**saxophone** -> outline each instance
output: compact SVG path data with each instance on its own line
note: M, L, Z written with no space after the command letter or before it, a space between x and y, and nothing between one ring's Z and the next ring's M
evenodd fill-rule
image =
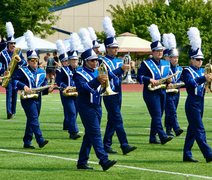
M39 96L38 92L39 94L39 92L44 90L54 85L54 80L52 80L52 84L50 85L48 85L36 88L31 89L31 92L27 92L23 90L21 91L21 95L20 95L22 99L23 99L38 98Z
M154 85L151 83L148 85L148 89L151 91L154 91L158 89L166 88L166 84L162 84L165 82L166 82L166 80L175 76L179 74L180 70L179 72L179 67L177 71L177 72L171 75L168 75L167 77L159 79L158 82L160 83L156 86L152 86Z
M184 84L186 83L183 82L174 84L173 85L171 88L167 88L166 91L166 93L172 93L170 92L177 93L178 93L179 90L176 88L186 85Z
M11 77L15 68L17 64L17 63L21 61L21 59L18 54L20 53L21 49L22 48L16 48L14 52L8 67L6 71L7 73L7 75L0 78L0 79L4 79L2 83L2 87L6 88L7 87Z
M78 94L78 91L77 93L76 87L72 87L72 89L65 88L62 93L64 97L65 96L76 96L77 98Z
M210 58L209 63L206 64L204 70L204 74L206 75L212 73L212 69L211 60ZM212 92L212 82L208 82L208 80L205 85L205 89L208 88L209 88L209 91L206 91L207 93Z

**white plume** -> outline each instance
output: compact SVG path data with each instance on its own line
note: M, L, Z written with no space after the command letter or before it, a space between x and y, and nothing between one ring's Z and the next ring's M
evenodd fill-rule
M35 45L34 34L31 32L33 31L27 30L28 31L24 33L25 39L26 43L27 41L28 50L32 51L35 50Z
M176 42L175 35L173 33L169 33L168 37L169 49L173 49L176 48L177 44L176 46Z
M105 33L107 37L107 38L114 37L115 37L116 32L115 31L112 24L112 20L107 16L105 16L104 20L102 22Z
M169 35L167 34L163 34L163 44L167 50L168 48L169 50L169 45L168 41Z
M190 41L191 49L195 50L195 51L199 48L201 48L201 43L202 41L200 37L200 33L199 30L195 27L190 27L188 31L187 32L188 38Z
M169 0L166 0L164 4L168 5L169 7Z
M87 28L90 34L90 37L92 41L95 40L97 40L97 35L95 33L94 29L91 27L89 27Z
M158 31L158 26L154 24L150 25L148 28L149 33L150 31L150 35L152 38L152 42L159 41L161 40L161 36L159 30Z
M80 47L81 42L80 38L77 33L72 33L70 37L70 51L78 50L79 45Z
M8 37L10 37L14 35L15 34L13 26L11 22L7 22L6 24L7 36Z
M60 39L56 41L56 46L59 53L59 54L63 54L66 53L66 49L64 45L62 40Z
M81 28L79 31L79 33L78 33L82 43L84 47L85 51L89 49L92 49L93 46L92 41L90 37L90 35L89 31L85 28Z

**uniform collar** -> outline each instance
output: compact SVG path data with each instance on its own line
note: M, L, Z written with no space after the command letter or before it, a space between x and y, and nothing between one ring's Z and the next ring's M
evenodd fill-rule
M34 69L28 65L28 69L32 72L36 72L38 70L36 69L38 68Z
M107 54L106 53L106 58L110 59L114 59L114 57Z
M69 67L71 71L75 72L76 70L77 72L77 68L78 67L74 68L70 65Z
M192 65L191 64L191 68L195 70L199 70L201 68L196 67Z
M151 58L156 65L160 65L160 61L158 61L153 57Z
M91 68L90 68L84 65L84 68L91 72L94 72L96 70Z

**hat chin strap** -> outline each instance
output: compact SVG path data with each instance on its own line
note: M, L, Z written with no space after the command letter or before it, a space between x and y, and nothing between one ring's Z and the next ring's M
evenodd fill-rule
M110 47L107 47L108 51L108 53L109 51L111 55L107 54L110 56L114 58L117 56L115 55L113 55L113 54L109 48Z
M86 64L89 68L94 69L96 68L91 67L87 62L86 60Z

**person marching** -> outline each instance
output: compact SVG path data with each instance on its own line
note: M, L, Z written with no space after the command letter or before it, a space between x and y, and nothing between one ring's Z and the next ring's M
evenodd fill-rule
M74 80L78 93L78 108L81 119L85 129L85 132L82 143L77 166L78 169L95 169L87 164L87 160L88 161L91 148L92 145L99 160L99 163L102 167L104 171L108 169L114 165L118 161L114 160L108 160L108 156L104 149L102 141L100 127L100 123L102 115L101 98L100 93L101 95L101 83L105 85L106 80L108 78L106 74L99 74L96 68L98 60L98 57L92 48L93 47L89 32L86 28L81 28L78 32L85 50L81 55L83 62L83 69L77 71L74 75Z
M170 61L171 69L171 74L173 74L177 72L177 70L179 70L179 74L173 77L172 78L172 83L168 84L167 89L165 111L165 123L166 131L167 135L174 136L173 132L172 134L172 129L173 127L176 136L178 136L183 133L183 131L180 127L177 121L177 108L179 101L180 94L179 89L179 87L174 89L175 90L177 89L178 92L177 93L171 90L173 85L176 84L182 83L182 75L181 77L182 71L182 67L180 66L178 66L178 58L179 56L178 51L176 48L176 41L175 37L173 33L170 33L168 37L169 48L169 52L168 53Z
M8 67L10 63L12 57L15 50L15 45L16 43L14 34L15 34L13 26L11 22L7 22L6 24L7 36L7 47L3 50L2 51L0 55L0 61L2 64L2 72L6 75ZM12 81L10 80L6 88L6 105L7 115L7 119L14 118L15 118L16 109L17 97L17 90L13 88L12 83ZM21 52L21 50L18 55L21 59L21 61L17 63L17 64L13 72L12 77L14 76L17 71L19 66L24 66L27 64Z
M35 50L34 37L33 33L29 30L24 34L27 43L28 49L27 54L28 66L20 68L17 72L13 80L14 87L19 90L24 90L24 93L29 93L35 88L41 87L47 85L47 82L46 75L45 71L39 68L37 68L39 59L38 56L38 52ZM27 119L25 134L23 140L24 144L24 148L35 149L35 146L31 145L31 142L34 134L37 142L40 148L44 147L49 141L44 139L41 132L39 124L39 117L41 105L41 90L35 97L31 95L27 96L28 95L22 97L21 100L21 104L25 112ZM53 86L48 89L43 90L43 95L47 94L53 90Z
M58 51L60 54L59 58L62 63L64 66L56 71L57 72L56 77L56 81L58 86L63 88L60 92L61 100L63 105L64 111L64 116L65 118L63 124L63 130L68 130L69 135L70 134L69 138L74 139L80 138L82 136L78 134L79 130L78 129L76 119L77 121L77 94L76 92L71 94L67 93L62 93L65 91L67 92L72 90L76 87L75 86L73 79L73 74L77 71L78 59L78 53L76 50L80 43L78 35L75 33L73 33L70 38L70 40L71 48L67 55L66 50L66 49L62 41L63 40L58 40L56 43Z
M122 60L115 57L117 55L118 51L118 45L117 41L115 37L115 31L113 27L112 22L110 18L106 16L103 21L103 27L107 37L104 41L104 43L106 50L106 56L102 58L99 62L100 65L102 60L106 66L108 71L109 77L111 79L111 83L113 86L114 92L117 92L117 94L110 96L104 96L103 99L108 114L107 119L107 124L106 128L103 142L104 144L104 148L107 153L118 153L118 151L116 151L111 148L112 142L112 138L114 134L115 130L120 144L120 146L124 155L134 150L138 147L134 146L129 146L127 138L126 133L124 129L122 116L121 113L122 94L121 87L121 83L122 75L125 71L129 71L131 66L127 64L123 64Z
M207 143L205 130L202 119L204 108L205 82L212 82L212 73L204 75L204 70L201 66L204 58L201 48L201 41L200 34L199 30L195 27L191 27L187 32L191 47L189 51L189 57L191 64L191 66L184 69L183 72L183 78L185 83L187 94L188 94L185 105L185 110L188 122L187 132L184 146L183 161L188 162L199 162L199 160L194 159L192 155L191 150L195 139L207 163L212 161L212 152L210 147Z
M162 59L161 60L163 53L163 47L160 41L161 39L160 33L158 29L157 25L153 24L152 25L148 27L148 32L149 31L152 38L151 48L153 57L149 59L142 62L140 67L138 70L137 81L141 83L139 84L144 84L143 93L143 98L145 102L152 119L151 122L151 126L149 143L156 144L165 144L169 141L174 137L167 136L163 129L162 122L162 117L165 106L166 95L166 91L165 88L161 88L153 90L149 90L147 86L151 83L153 86L157 86L159 83L158 79L164 78L168 76L170 72L170 63ZM170 78L166 80L167 84L171 82L171 78ZM160 140L161 141L157 140L156 134L158 133Z

